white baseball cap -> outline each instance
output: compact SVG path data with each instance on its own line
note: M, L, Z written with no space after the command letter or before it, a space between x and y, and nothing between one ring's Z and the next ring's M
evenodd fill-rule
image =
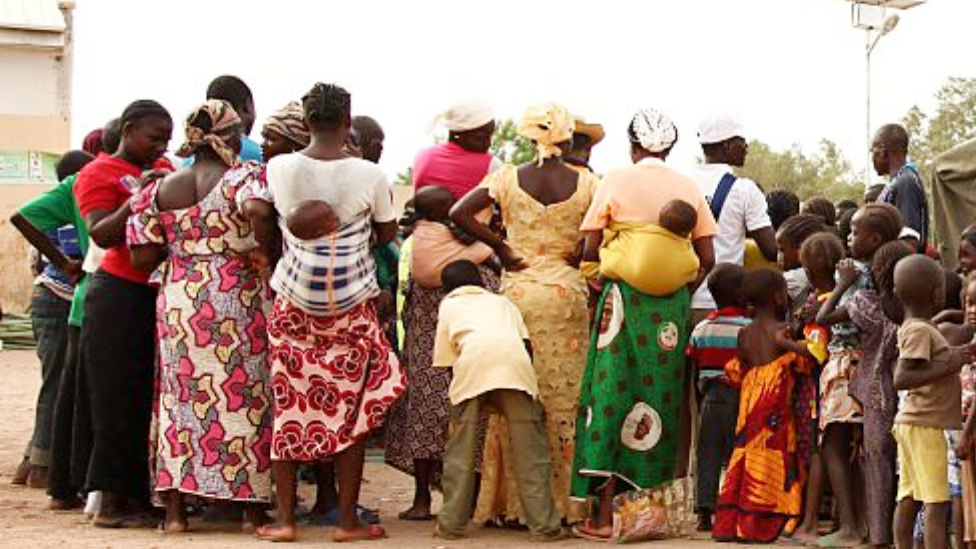
M717 109L710 112L704 117L699 126L698 133L699 142L704 145L719 143L735 137L741 137L748 140L747 132L738 115L733 111L721 109Z

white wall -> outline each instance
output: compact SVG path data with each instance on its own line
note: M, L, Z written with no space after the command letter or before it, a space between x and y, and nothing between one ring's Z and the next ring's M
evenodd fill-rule
M22 48L0 48L0 113L11 115L61 116L62 103L59 99L59 78L60 64L54 51Z

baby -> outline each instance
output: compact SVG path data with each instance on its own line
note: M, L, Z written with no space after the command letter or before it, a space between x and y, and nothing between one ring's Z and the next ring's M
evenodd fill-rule
M659 223L661 227L683 238L689 238L691 233L697 224L698 218L696 210L688 203L679 199L675 199L667 203L661 210L659 216Z
M418 190L414 199L415 217L416 221L412 234L414 240L411 263L411 277L423 288L436 288L441 286L441 273L446 265L459 260L467 260L477 265L485 264L490 267L494 267L490 261L495 255L489 246L461 233L450 220L449 213L455 202L453 194L445 187L429 186Z
M292 207L285 219L285 223L289 232L297 238L303 240L316 240L336 231L340 224L339 219L329 204L320 200L306 200Z

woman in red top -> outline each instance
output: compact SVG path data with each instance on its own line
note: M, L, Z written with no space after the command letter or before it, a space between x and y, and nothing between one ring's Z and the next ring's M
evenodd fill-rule
M149 435L153 394L155 348L156 290L149 282L150 274L132 266L125 238L126 221L131 213L129 200L142 184L143 171L158 165L171 137L173 122L167 110L154 101L142 100L128 105L121 118L122 142L114 156L101 155L80 172L74 191L79 209L85 220L92 240L107 251L98 269L92 276L85 304L85 320L81 333L84 375L90 387L92 409L93 445L84 490L103 492L102 505L92 522L99 527L154 527L156 522L149 514Z

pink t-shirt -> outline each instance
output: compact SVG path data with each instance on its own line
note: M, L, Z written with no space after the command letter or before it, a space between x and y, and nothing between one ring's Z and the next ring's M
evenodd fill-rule
M412 175L415 192L423 187L432 186L446 187L456 199L460 199L479 184L488 173L493 158L491 154L468 151L453 143L447 142L430 147L418 153L414 162Z

